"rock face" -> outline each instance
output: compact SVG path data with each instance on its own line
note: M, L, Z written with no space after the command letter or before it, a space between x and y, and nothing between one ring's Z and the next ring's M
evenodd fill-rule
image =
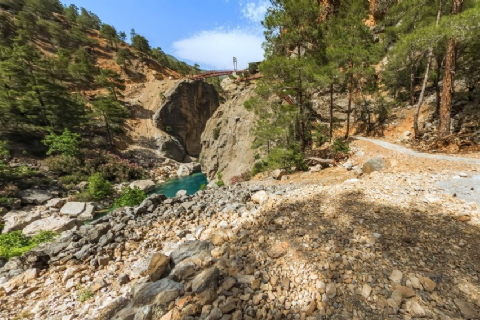
M35 189L27 189L29 190L24 190L19 193L19 196L23 204L35 204L40 205L44 203L53 197L48 191Z
M255 86L242 84L238 85L228 78L222 81L222 87L225 91L227 95L227 102L221 105L215 113L207 123L205 130L202 136L202 153L200 159L203 171L209 179L214 179L219 171L223 173L223 180L226 184L230 184L231 178L250 171L255 161L255 151L251 147L254 140L254 136L251 131L256 121L256 116L253 111L248 111L244 106L244 102L250 98L254 93Z
M182 81L165 94L165 99L163 104L153 116L153 121L156 127L165 132L169 133L173 138L171 141L162 141L161 151L166 152L166 155L170 154L176 161L182 161L185 155L199 155L201 151L201 136L204 131L207 122L217 109L219 105L219 98L214 86L204 81ZM185 153L181 160L182 152L182 147Z
M39 220L38 220L30 224L23 229L23 234L27 236L32 236L42 231L52 231L58 233L75 228L80 224L79 220L75 219L71 219L66 217L51 217Z
M94 218L95 211L95 207L93 204L81 202L68 202L61 208L60 213L67 216L68 216L72 218L77 218L80 220L90 220Z
M5 225L3 229L3 233L8 233L14 231L22 230L26 226L35 221L41 219L41 214L37 212L14 211L10 211L12 212L7 213L3 218L5 222Z

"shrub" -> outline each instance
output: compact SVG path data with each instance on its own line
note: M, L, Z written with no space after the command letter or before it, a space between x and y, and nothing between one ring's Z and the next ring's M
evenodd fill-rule
M199 188L199 191L204 190L208 189L207 188L207 185L205 184L201 184Z
M63 174L69 175L75 173L79 171L82 165L81 161L75 157L64 155L59 155L57 156L53 156L48 158L44 160L43 164L49 168L49 170L56 174L62 175Z
M105 153L92 158L85 161L86 171L92 174L99 173L102 177L104 179L111 181L120 182L140 179L144 176L144 172L142 168L126 159L124 159L115 154Z
M221 187L225 185L224 181L223 180L223 174L222 172L218 172L217 175L218 181L216 183L218 187Z
M333 151L337 153L345 153L345 154L349 152L349 146L345 142L343 139L336 139L333 144L332 147Z
M61 135L58 135L53 132L46 136L42 143L48 147L47 155L51 155L53 153L58 153L67 156L74 157L78 157L80 153L79 147L81 142L81 138L79 134L73 133L66 128Z
M141 190L137 187L133 188L126 187L122 189L122 190L119 198L115 200L115 206L118 207L127 207L125 206L131 207L139 205L147 196L145 192Z
M21 256L32 249L36 247L42 243L53 241L57 234L49 231L42 231L38 234L31 238L28 238L23 235L21 230L0 235L0 256L9 259L16 256Z
M102 176L98 173L96 173L91 176L90 176L88 182L89 180L88 190L90 197L95 200L100 200L105 198L113 194L113 188L110 182L102 178Z
M254 163L253 167L250 172L250 176L253 177L257 175L257 174L265 171L268 165L269 164L263 161L258 161Z
M79 298L77 299L81 302L85 302L88 301L92 296L93 298L94 292L89 288L83 288L79 287L79 293L78 291Z
M214 140L217 140L218 139L220 134L220 129L221 131L220 127L218 127L214 129L213 132L213 136Z
M238 176L234 176L231 180L231 183L232 185L243 182L248 181L251 179L250 174L251 173L247 171Z
M304 156L299 147L300 146L293 146L289 148L276 147L271 150L268 156L268 167L271 169L284 169L289 170L293 167L297 168L297 170L305 170L307 166L306 165L304 160Z

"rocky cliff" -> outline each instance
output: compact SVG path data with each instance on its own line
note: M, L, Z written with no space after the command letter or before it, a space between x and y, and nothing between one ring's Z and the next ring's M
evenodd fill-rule
M202 138L202 150L201 157L202 171L206 174L209 179L216 179L217 173L222 172L224 182L228 184L233 176L237 176L245 172L250 171L254 163L255 150L251 148L254 137L251 131L256 120L255 113L245 110L244 102L254 94L255 85L245 83L237 84L228 78L222 81L222 86L227 96L226 102L220 106L207 123Z
M220 103L218 94L214 86L204 81L180 81L175 86L165 93L163 103L153 116L153 120L155 127L169 134L168 139L157 140L160 150L168 154L176 160L181 161L185 155L198 156L201 151L201 136L205 128L207 122L217 109Z

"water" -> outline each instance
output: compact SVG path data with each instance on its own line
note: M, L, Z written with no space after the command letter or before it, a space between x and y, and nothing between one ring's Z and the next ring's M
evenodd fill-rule
M197 192L200 188L202 184L208 184L207 178L203 173L199 172L189 176L172 179L165 182L158 186L152 193L163 194L168 198L175 197L177 192L180 190L187 190L187 195L191 195Z

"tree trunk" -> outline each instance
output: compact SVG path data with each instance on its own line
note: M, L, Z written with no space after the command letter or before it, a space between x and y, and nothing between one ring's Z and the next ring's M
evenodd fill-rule
M352 100L352 92L353 88L352 80L353 82L352 76L350 76L349 85L349 96L347 112L347 126L346 130L345 139L348 139L349 135L350 125L350 119Z
M329 142L332 143L333 135L333 125L334 121L333 106L333 93L334 87L333 83L331 83L330 90L330 138Z
M452 38L448 41L446 57L445 69L445 73L443 81L442 94L441 99L440 114L439 133L442 138L450 133L451 105L454 88L454 74L456 54L456 49L457 45L456 40Z
M442 67L443 57L437 55L436 60L436 75L434 81L436 100L435 117L438 118L439 116L441 101L441 90L439 84L440 80L440 76Z
M452 99L454 88L455 72L456 60L457 43L456 39L452 38L448 41L446 57L445 60L445 73L443 81L441 105L440 108L440 114L439 133L440 137L444 137L450 133L450 129L451 107ZM464 0L453 0L452 14L457 14L461 12L461 8Z
M419 128L418 124L418 120L420 109L424 99L424 96L431 66L433 58L433 47L430 47L429 50L427 65L425 72L424 78L421 91L417 105L415 110L414 119L414 134L416 139L418 139L423 135ZM437 28L441 16L442 10L442 0L439 0L439 7L437 12L436 23Z

